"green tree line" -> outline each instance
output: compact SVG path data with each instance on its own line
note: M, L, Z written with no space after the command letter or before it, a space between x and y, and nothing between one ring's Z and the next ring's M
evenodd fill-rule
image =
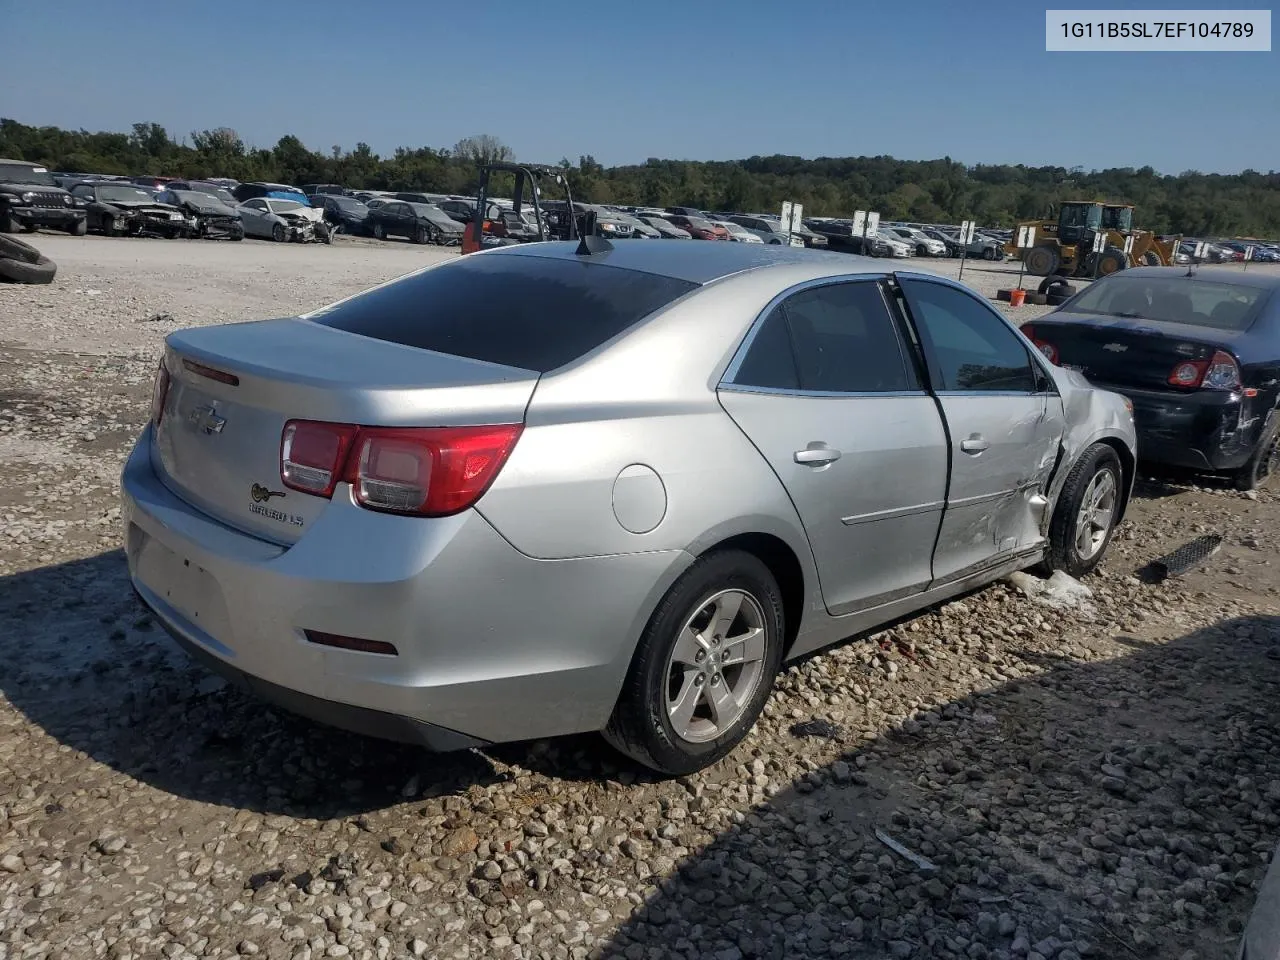
M806 159L788 156L756 156L736 161L647 160L642 164L606 168L587 155L576 162L560 160L578 198L594 202L654 205L688 205L706 209L773 211L785 200L802 202L808 215L847 216L857 209L879 210L886 219L953 223L972 218L985 225L1009 226L1019 220L1046 215L1051 206L1070 199L1098 199L1135 204L1137 224L1160 233L1280 237L1280 173L1246 170L1237 174L1160 174L1150 167L1090 171L1055 166L965 165L949 158L912 162L886 156ZM146 174L192 177L219 176L290 183L333 182L356 188L472 194L477 186L477 164L492 159L511 159L511 150L490 134L466 138L452 148L402 147L383 157L361 142L349 151L335 145L327 152L310 149L293 135L283 136L271 149L250 147L229 127L194 132L180 142L156 123L136 123L128 133L76 131L26 125L0 118L0 156L40 162L53 169L87 173Z

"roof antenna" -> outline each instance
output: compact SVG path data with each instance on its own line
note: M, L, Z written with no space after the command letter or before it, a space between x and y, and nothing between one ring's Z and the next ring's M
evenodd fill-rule
M614 249L613 245L606 239L596 235L596 228L597 214L593 209L585 214L583 227L579 245L574 253L579 256L588 256L600 253L606 253ZM572 210L568 211L572 217Z

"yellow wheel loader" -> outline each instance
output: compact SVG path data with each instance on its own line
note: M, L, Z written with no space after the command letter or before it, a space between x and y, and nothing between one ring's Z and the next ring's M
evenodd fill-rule
M1098 201L1072 201L1061 204L1057 219L1021 222L1017 228L1028 227L1034 230L1033 245L1022 251L1016 245L1017 229L1005 249L1009 255L1022 257L1027 273L1037 277L1055 275L1074 277L1104 276L1126 267L1138 265L1172 265L1180 236L1158 240L1150 231L1133 229L1133 205L1109 204ZM1094 250L1097 233L1105 234L1101 249ZM1130 236L1132 240L1128 254L1124 249Z

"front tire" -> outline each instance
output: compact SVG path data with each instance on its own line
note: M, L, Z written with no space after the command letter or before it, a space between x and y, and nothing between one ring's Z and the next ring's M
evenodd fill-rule
M372 229L372 234L374 238L380 241L386 240L386 231L385 226L381 223L375 223Z
M777 581L762 560L744 551L728 550L702 556L676 581L653 613L641 638L604 737L617 749L657 772L671 776L685 775L712 765L733 750L753 727L767 699L782 658L785 623L783 603Z
M271 234L273 242L285 242L287 238L285 227L281 224L273 224Z
M982 258L988 261L996 261L996 251L994 247L988 246L983 249Z
M1061 257L1057 250L1048 246L1036 246L1025 252L1023 259L1026 272L1033 276L1048 276L1056 273L1061 264Z
M87 219L79 219L67 228L67 232L73 236L84 236L87 232Z
M1092 572L1102 560L1114 531L1123 498L1123 472L1119 458L1114 449L1105 444L1095 443L1084 451L1070 472L1059 496L1049 530L1049 549L1045 564L1052 570L1061 570L1078 579Z

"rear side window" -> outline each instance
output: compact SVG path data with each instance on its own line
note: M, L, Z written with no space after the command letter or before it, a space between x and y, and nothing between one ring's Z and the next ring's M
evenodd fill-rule
M478 254L414 274L309 314L307 318L323 325L388 342L544 373L572 362L698 286L690 282L593 263L519 255Z

